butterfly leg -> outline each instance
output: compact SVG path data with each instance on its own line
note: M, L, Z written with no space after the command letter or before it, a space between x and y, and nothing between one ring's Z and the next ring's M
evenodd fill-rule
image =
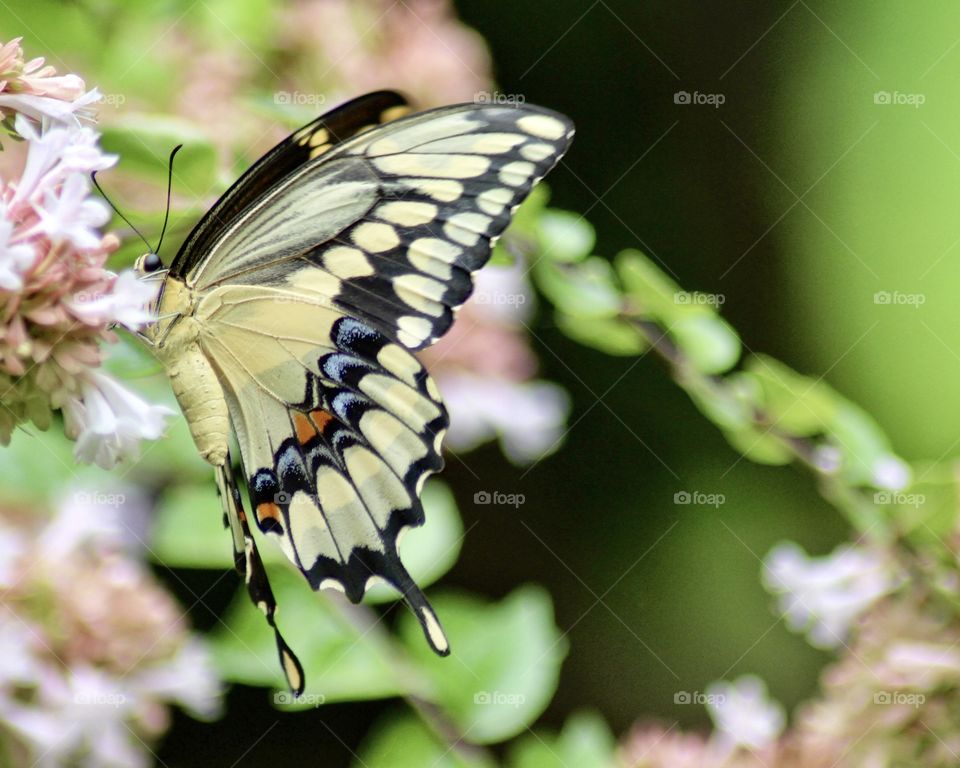
M224 464L215 467L217 485L224 509L224 523L231 531L233 543L235 568L244 580L251 600L264 614L269 625L274 629L280 662L290 690L297 696L303 693L305 682L303 668L296 656L283 639L275 621L277 606L266 572L250 530L237 485L233 475L231 458L228 453Z

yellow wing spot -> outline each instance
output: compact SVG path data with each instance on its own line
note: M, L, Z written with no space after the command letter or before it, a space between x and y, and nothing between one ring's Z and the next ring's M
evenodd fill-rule
M525 145L520 150L520 155L527 160L535 162L539 162L549 157L555 153L554 147L548 144L536 142Z
M319 156L330 150L332 144L328 143L324 143L312 149L309 156L312 160Z
M489 217L482 214L470 212L461 212L450 217L444 226L444 233L453 240L467 246L473 246L477 244L481 234L485 233L491 221Z
M339 278L352 278L373 275L375 271L373 267L362 250L345 246L336 246L326 251L323 258L324 267Z
M439 238L426 237L417 239L411 244L407 253L410 263L419 270L427 273L442 280L449 280L452 276L452 263L463 254L462 248L447 241Z
M426 607L421 609L421 613L427 632L430 642L439 653L444 654L449 653L449 643L441 626L433 611Z
M510 186L521 186L529 182L535 172L535 167L532 163L525 161L514 161L503 166L499 172L498 177L501 182Z
M565 127L563 123L555 118L546 115L538 114L524 116L517 121L517 126L526 132L537 137L550 140L557 140L564 136L565 131Z
M435 177L447 179L463 179L479 177L488 171L491 163L489 158L478 155L429 154L405 153L401 154L373 158L373 164L383 173L406 176L410 175Z
M440 302L445 290L444 284L425 276L416 274L405 274L394 279L393 284L394 290L399 298L410 307L422 313L438 317L443 314L444 308Z
M381 123L391 122L395 120L410 114L411 110L409 106L403 105L395 105L397 106L390 107L382 111L379 117Z
M486 213L492 216L497 216L502 214L505 210L508 203L512 202L515 193L511 190L503 187L495 187L481 193L476 200L478 207Z
M341 283L337 277L323 270L318 270L312 265L300 269L290 274L287 279L287 284L297 291L302 292L306 291L320 294L327 298L334 298L340 293Z
M309 136L309 145L312 147L318 147L324 144L330 144L329 132L325 129L319 129Z
M402 348L394 344L387 344L377 353L377 360L382 367L404 382L411 386L415 386L417 373L420 369L419 363L407 352Z
M304 445L317 435L317 429L306 414L299 412L294 412L292 419L297 439L300 444Z
M399 183L411 187L421 193L441 202L454 202L463 194L464 188L462 183L453 179L417 178L402 178Z
M441 392L439 390L438 386L432 377L428 376L426 380L426 388L429 395L432 399L439 402L442 398Z
M436 217L438 210L436 206L430 203L411 201L390 201L379 206L375 212L377 217L397 225L410 227L423 225L428 223Z
M384 252L399 245L400 241L395 229L387 223L364 222L354 229L352 235L353 242L362 249L375 253Z
M413 316L403 316L398 319L397 323L399 330L398 337L401 342L408 346L417 346L430 336L432 329L432 325L427 319Z

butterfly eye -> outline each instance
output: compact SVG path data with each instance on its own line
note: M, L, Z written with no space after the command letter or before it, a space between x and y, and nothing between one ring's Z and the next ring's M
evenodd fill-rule
M149 274L154 272L162 268L162 262L159 256L155 253L151 252L141 257L140 264L140 268L144 273Z

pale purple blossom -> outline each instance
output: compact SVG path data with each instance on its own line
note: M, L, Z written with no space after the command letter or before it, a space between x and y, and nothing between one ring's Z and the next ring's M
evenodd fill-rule
M138 330L154 318L150 307L159 290L159 282L141 279L133 269L120 273L108 292L88 296L80 293L70 303L71 310L78 316L89 322L102 324L117 323L131 330Z
M786 718L782 706L769 698L765 682L753 675L745 675L732 682L720 681L710 684L705 691L708 712L715 725L714 738L722 745L730 749L742 747L752 750L764 749L774 744L784 729Z
M111 377L92 368L81 375L81 397L63 403L67 435L77 441L75 456L81 462L94 463L104 468L111 468L121 460L138 457L140 441L160 438L165 426L165 417L174 414L168 407L148 403Z
M779 596L779 604L791 629L806 632L809 643L819 648L833 648L844 642L853 623L865 610L895 587L897 580L896 574L888 559L877 552L849 545L838 547L830 556L809 558L798 545L788 542L775 546L765 559L763 581L769 591Z

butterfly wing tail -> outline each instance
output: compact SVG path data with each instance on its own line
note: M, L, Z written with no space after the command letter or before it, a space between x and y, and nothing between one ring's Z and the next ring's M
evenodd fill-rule
M249 596L254 605L263 612L268 623L274 630L280 663L290 690L296 696L301 696L305 686L305 677L301 663L283 638L276 623L277 604L265 569L250 529L237 484L233 475L231 459L228 452L225 464L215 467L217 486L223 504L225 527L229 527L232 535L235 567L245 582Z

